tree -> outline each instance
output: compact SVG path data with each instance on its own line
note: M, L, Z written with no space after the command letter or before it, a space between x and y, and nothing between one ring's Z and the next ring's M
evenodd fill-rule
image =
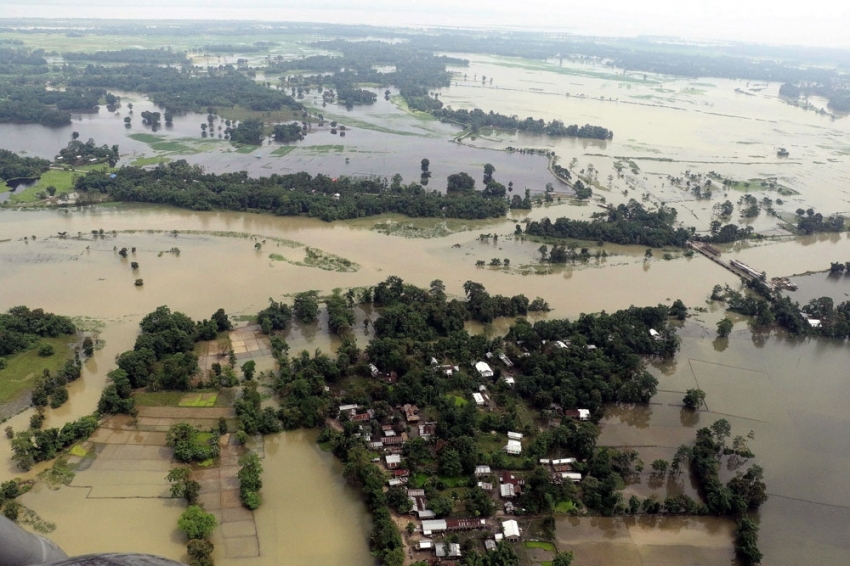
M685 320L687 313L687 308L681 300L677 298L674 302L670 308L669 314L679 320Z
M496 170L492 164L488 163L484 165L484 176L483 180L484 184L490 183L493 179L493 174Z
M574 558L573 552L569 551L567 552L558 552L554 558L552 562L552 566L570 566Z
M192 539L187 545L187 553L190 557L190 566L214 566L214 561L212 557L214 546L212 542L205 540Z
M447 181L447 193L470 193L474 190L475 180L465 172L453 174L448 176Z
M688 389L683 399L683 403L687 408L691 410L695 410L699 408L703 403L706 396L705 392L700 389Z
M294 300L292 309L294 314L298 320L304 323L313 323L317 321L319 309L318 294L316 291L308 291L296 294Z
M186 535L191 540L208 538L217 525L216 517L211 513L206 512L200 507L196 505L190 505L181 515L178 521L178 526Z
M430 161L429 159L425 158L424 157L421 161L421 171L424 173L429 171Z
M84 338L82 346L85 356L90 357L94 354L94 343L91 337L87 337Z
M253 360L249 360L242 365L241 368L246 380L251 381L253 378L256 367L256 362Z
M258 456L255 453L251 452L239 458L239 463L241 467L238 473L238 477L240 486L240 498L242 502L247 508L252 510L258 508L260 503L259 492L262 486L262 481L261 477L263 469Z
M180 467L171 469L165 479L171 483L170 493L172 498L185 498L189 505L196 505L201 486L200 483L191 478L191 469L183 467Z
M725 317L717 323L717 333L719 337L726 337L730 334L734 324L729 318Z

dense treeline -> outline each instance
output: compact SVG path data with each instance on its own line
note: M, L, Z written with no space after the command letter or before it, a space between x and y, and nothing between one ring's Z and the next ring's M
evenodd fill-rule
M752 325L757 328L763 328L778 324L793 334L802 335L815 335L841 339L850 338L850 300L836 304L831 297L814 298L801 308L799 304L784 296L779 291L770 288L761 280L753 280L747 284L755 293L743 294L728 287L715 286L711 296L713 300L725 301L729 310L752 317ZM819 321L814 325L808 321L807 317Z
M796 212L798 220L797 229L805 234L809 234L817 232L842 232L845 228L845 220L842 216L836 215L825 217L820 213L816 213L812 207L806 210L798 209Z
M46 337L57 337L63 335L70 335L77 331L72 321L66 317L45 312L39 308L32 310L24 306L12 307L6 314L0 314L0 356L10 355L29 348L41 338Z
M78 358L74 360L68 360L62 368L54 375L46 368L42 375L35 380L31 397L33 406L41 410L49 404L53 408L58 408L68 400L69 396L66 385L80 378L82 371L82 364Z
M232 142L250 145L261 145L265 136L264 131L264 125L262 121L254 119L247 119L240 122L233 128L229 127L225 130L225 134L229 136L229 138Z
M73 140L68 143L66 147L61 149L57 157L57 161L61 161L64 165L78 165L91 163L93 160L99 162L107 162L111 167L115 166L120 158L118 145L109 146L107 145L97 146L94 140L91 138L85 142L78 140Z
M582 126L574 125L566 126L562 121L556 120L547 123L542 119L536 119L529 117L522 120L515 116L508 116L491 111L487 113L479 109L467 110L463 109L457 110L445 108L430 112L435 116L443 120L462 124L473 131L477 131L481 128L488 127L507 130L518 130L524 132L538 134L544 134L555 137L572 137L608 140L613 138L613 132L603 127L587 125Z
M825 98L829 101L829 107L833 110L839 112L850 112L850 93L843 84L835 82L825 83L799 84L785 83L780 87L779 94L784 97L796 100L802 95L811 96L809 95L821 96Z
M323 49L342 52L343 58L336 61L336 69L328 68L333 62L321 61L325 71L332 70L335 74L344 67L349 76L349 80L363 83L368 82L396 86L411 108L422 110L430 110L433 106L442 107L441 103L428 97L429 90L450 85L451 75L446 69L446 65L459 66L467 66L469 61L443 56L435 56L432 51L413 48L404 43L393 44L379 41L348 41L337 39L336 40L317 42L315 46ZM384 66L395 67L391 72L381 73L375 70L374 66Z
M718 221L712 221L709 235L693 235L694 240L710 243L727 243L747 239L753 237L754 230L751 225L742 227L732 223L723 225Z
M510 341L519 342L532 353L528 356L518 356L517 366L522 370L523 377L517 381L517 391L539 409L547 408L553 402L565 407L584 407L596 413L605 402L646 403L655 394L657 380L643 369L642 360L644 356L672 357L679 348L679 340L667 322L671 312L667 306L642 308L634 307L612 314L583 315L573 322L565 320L537 322L533 325L519 320L512 328L507 337ZM660 335L657 340L650 336L649 329L655 329ZM559 348L558 341L569 346Z
M180 64L187 62L186 53L173 51L169 48L147 49L129 48L120 50L100 51L88 53L84 52L67 52L62 54L64 61L108 63L125 63L155 65Z
M0 179L6 180L20 178L37 178L49 169L50 162L44 159L31 157L22 157L11 151L0 148Z
M0 82L0 122L35 123L51 127L68 125L71 121L70 111L85 112L93 112L97 110L99 99L107 94L104 90L88 88L68 88L64 90L45 90L43 82L31 82L23 80L13 82Z
M110 88L147 93L154 103L174 113L182 113L192 111L204 111L209 107L228 107L241 106L257 111L276 111L286 107L300 111L303 106L285 93L267 88L229 66L220 69L210 68L207 73L200 75L192 69L180 69L150 65L130 65L119 67L89 66L68 81L71 86Z
M98 410L101 414L114 413L129 413L133 410L132 389L147 387L153 390L172 390L185 391L191 388L191 382L198 370L198 358L193 351L195 342L214 339L218 332L229 330L232 325L223 309L219 309L210 319L196 322L183 313L173 312L166 306L162 306L144 317L140 323L141 333L137 338L133 349L117 356L117 368L108 374L112 383L105 388L98 405Z
M134 167L123 167L112 175L93 171L78 179L74 188L84 192L102 192L119 201L160 203L197 210L261 210L284 216L305 215L331 221L395 212L414 217L485 218L505 216L508 206L504 199L488 198L476 191L452 196L444 195L437 191L427 191L418 184L388 186L386 180L340 178L336 180L320 175L313 177L306 173L279 175L254 179L243 172L218 175L203 173L202 169L180 160L151 170Z
M655 211L648 211L639 203L633 199L626 205L621 204L616 207L608 207L607 212L595 213L592 221L574 220L565 217L556 219L554 223L547 218L531 222L526 226L525 233L531 235L564 239L569 238L594 241L602 241L628 245L642 245L655 248L667 246L684 247L693 233L689 230L671 226L676 219L676 209L662 207Z
M710 426L697 430L695 446L686 452L690 460L691 469L705 499L708 512L715 515L738 517L735 550L744 564L748 566L760 563L762 555L758 548L758 527L746 516L749 512L757 510L767 499L766 486L763 480L763 470L759 465L753 465L743 473L739 472L724 485L718 476L723 456L730 458L730 468L736 468L752 455L743 436L736 437L731 447L726 445L726 440L731 433L731 427L726 419L720 419Z
M39 50L31 51L27 49L21 48L0 47L0 75L31 75L44 74L50 71L44 58L45 54L43 50Z
M11 443L13 455L12 459L21 470L29 470L35 463L52 459L62 450L81 440L88 438L98 428L98 419L93 416L85 416L76 421L65 424L61 429L54 428L39 430L30 430L16 433Z

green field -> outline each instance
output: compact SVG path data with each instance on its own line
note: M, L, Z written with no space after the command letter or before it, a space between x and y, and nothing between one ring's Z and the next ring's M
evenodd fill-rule
M550 552L555 552L556 549L553 543L541 541L527 541L523 543L526 548L535 549L541 549Z
M286 146L281 146L272 151L271 155L278 157L282 157L285 156L291 152L296 149L297 146L291 145Z
M45 368L53 374L57 373L71 357L71 351L67 346L74 342L74 338L69 336L62 336L55 338L43 338L31 349L7 358L8 366L0 371L0 404L8 402L15 399L32 386L35 379L43 374ZM38 349L42 344L49 344L54 348L55 354L48 357L39 356Z
M171 159L167 157L140 157L129 163L134 166L141 167L152 165L162 164L167 163L171 161Z
M51 169L43 174L34 185L19 192L14 193L10 199L10 203L15 204L24 204L33 203L39 201L38 193L45 191L48 186L54 186L56 190L55 196L66 194L72 192L76 178L83 175L87 172L93 170L110 170L108 164L96 164L96 165L76 167L74 170L69 170Z
M218 395L216 392L201 392L197 393L185 394L178 404L181 407L199 407L210 408L216 406Z
M564 513L564 514L568 513L576 507L572 501L564 501L557 504L554 509L556 513Z
M185 393L170 391L161 391L159 392L141 392L134 395L136 405L143 406L171 406L175 407L179 406L182 399Z

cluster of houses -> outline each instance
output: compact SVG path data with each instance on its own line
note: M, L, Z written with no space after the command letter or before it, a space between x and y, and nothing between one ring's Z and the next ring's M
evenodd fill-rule
M397 408L404 421L378 426L371 422L376 418L373 410L365 410L354 403L339 406L339 415L361 425L361 434L368 435L369 447L382 455L375 462L383 461L389 474L387 482L390 487L408 485L411 473L402 467L402 450L410 435L429 440L436 434L436 423L427 421L415 404L405 404ZM419 540L413 543L412 550L433 552L437 559L461 559L462 552L459 544L434 539L452 531L488 530L494 535L483 542L487 550L494 550L500 540L519 540L521 533L518 522L512 519L488 523L486 518L436 518L435 512L429 508L424 489L409 488L406 493L411 503L411 513L421 521ZM475 471L478 487L502 500L505 513L511 515L519 511L513 500L522 495L525 479L508 471L493 472L488 465L478 465ZM472 364L476 373L483 379L492 381L496 375L489 362L499 360L505 367L500 376L508 387L516 384L509 372L514 364L505 354L486 353L486 361L477 361ZM565 481L580 482L582 475L574 471L575 458L539 459L540 464L551 468L551 480L557 484ZM512 431L507 433L507 441L503 449L509 455L522 455L524 434ZM486 385L479 385L478 390L470 394L477 407L490 407L492 402ZM590 420L590 411L586 409L564 410L553 405L553 412L582 421ZM393 384L398 378L394 372L385 373L371 363L368 367L373 378ZM429 361L433 370L449 377L460 371L458 366L440 364L434 357ZM570 348L570 341L554 341L555 348ZM595 349L594 345L588 345L587 349ZM492 483L495 478L499 484Z
M471 530L488 529L486 519L460 518L457 519L431 519L422 521L421 531L424 538L420 539L417 544L417 550L424 551L433 550L436 557L454 560L462 558L461 544L438 541L426 537L451 532ZM510 519L501 522L500 527L501 532L494 533L492 537L484 541L485 549L489 551L494 551L499 541L505 540L516 541L521 537L521 530L516 520Z

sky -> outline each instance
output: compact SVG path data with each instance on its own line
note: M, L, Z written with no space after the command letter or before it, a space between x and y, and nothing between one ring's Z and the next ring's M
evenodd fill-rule
M84 17L132 19L205 19L290 21L416 27L504 27L568 32L583 35L607 35L616 36L661 35L704 41L740 41L758 43L850 48L850 0L630 0L606 0L602 2L566 0L536 0L521 2L514 0L259 0L147 0L129 3L112 0L0 0L0 17Z

